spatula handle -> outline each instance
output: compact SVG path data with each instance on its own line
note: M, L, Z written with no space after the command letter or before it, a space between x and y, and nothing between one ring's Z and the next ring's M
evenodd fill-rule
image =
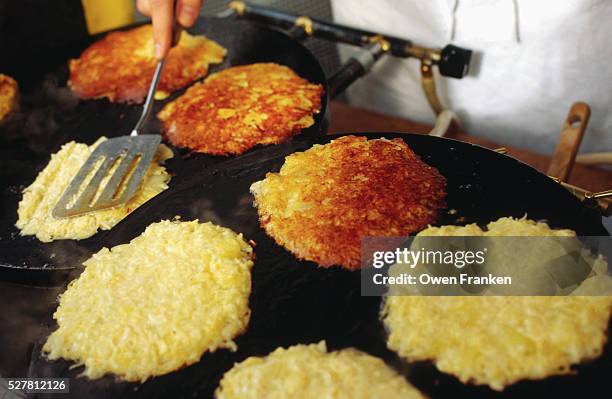
M141 133L142 129L146 123L152 111L155 93L158 85L165 62L165 59L161 59L158 63L155 70L147 95L145 102L143 106L143 111L130 136L136 136Z
M130 135L132 136L136 136L141 133L142 129L146 123L152 111L155 93L161 76L166 59L164 58L158 62L147 95L145 102L143 106L143 111L139 119ZM174 10L172 30L172 41L171 46L173 47L178 44L182 31L182 27L178 21L178 0L174 0L173 9Z

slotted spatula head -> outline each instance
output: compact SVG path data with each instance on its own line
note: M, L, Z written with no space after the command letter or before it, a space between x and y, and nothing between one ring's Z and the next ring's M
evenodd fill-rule
M103 142L96 148L80 169L62 195L52 212L54 217L68 217L113 207L126 202L134 196L154 157L161 141L161 135L136 135L113 138Z

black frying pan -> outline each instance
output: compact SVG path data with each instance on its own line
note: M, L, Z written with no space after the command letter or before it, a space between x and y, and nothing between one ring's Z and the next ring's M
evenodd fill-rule
M39 356L41 340L34 348L30 365L30 377L71 377L71 396L99 398L114 397L136 398L193 397L210 397L223 373L235 363L253 355L265 355L277 347L326 340L331 348L355 347L382 358L432 398L443 397L475 398L580 397L586 392L592 397L609 398L612 392L608 379L612 366L612 345L608 344L604 355L594 362L577 367L578 375L549 378L543 381L519 382L499 394L487 388L462 384L453 377L440 373L429 363L407 364L386 348L384 330L379 320L380 298L360 296L360 273L335 268L320 269L312 262L300 261L268 237L260 227L248 187L271 171L278 171L287 154L306 149L313 144L305 141L294 142L267 148L217 165L209 173L193 174L141 207L107 233L100 235L100 242L107 246L127 242L141 233L150 223L180 215L185 220L193 219L208 220L235 230L255 241L256 262L252 272L251 319L247 333L237 339L238 351L234 353L224 350L204 355L198 364L148 381L143 385L118 382L111 376L92 381L76 377L83 369L69 369L71 363L61 360L50 363ZM461 223L475 222L483 225L502 216L526 216L538 220L545 220L554 227L571 228L584 235L607 235L597 214L543 174L516 160L481 147L448 139L410 134L367 134L371 138L403 138L426 163L434 166L447 177L448 209L457 209L457 214L445 212L438 223ZM52 304L37 298L37 305L52 308ZM321 137L316 142L328 142L332 137ZM52 325L49 313L46 320Z
M32 237L21 237L15 226L17 204L21 197L21 190L33 181L36 175L48 162L50 153L57 151L61 145L70 140L92 144L100 135L121 136L132 129L140 115L141 106L112 104L105 100L78 101L65 86L68 76L67 60L79 56L83 49L103 35L98 35L85 41L75 43L61 50L64 55L58 63L56 54L52 57L40 57L39 68L33 68L31 64L23 65L27 75L21 76L23 112L17 115L14 121L0 130L0 179L8 186L1 198L2 217L0 221L0 277L35 284L53 284L64 279L66 271L72 269L101 246L98 235L81 241L60 240L45 245ZM230 66L262 62L274 62L289 66L299 75L314 83L323 84L326 93L322 99L321 112L315 115L315 123L300 134L303 138L314 138L325 130L325 120L330 86L318 61L305 47L285 33L234 19L201 18L190 31L207 35L228 49L228 55L222 64L211 66L210 74ZM202 154L191 154L176 149L176 157L168 162L168 168L175 175L171 185L177 184L186 176L200 173L210 166L227 158ZM162 102L157 102L154 107L154 115L167 103L182 94L184 89ZM146 130L158 133L161 129L159 121L153 117ZM346 84L345 73L341 83Z

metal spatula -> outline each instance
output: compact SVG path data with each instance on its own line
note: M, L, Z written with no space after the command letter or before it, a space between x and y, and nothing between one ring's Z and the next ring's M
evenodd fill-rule
M134 196L155 155L161 141L161 135L148 134L144 135L140 133L150 115L158 82L164 65L163 59L157 65L144 105L142 114L130 135L109 139L98 145L80 169L62 195L52 212L54 217L69 217L117 206L126 202ZM103 188L100 183L112 172Z
M110 139L99 144L80 169L62 195L52 212L53 217L68 217L118 206L128 201L134 196L154 157L161 141L161 136L152 134L140 134L151 113L157 86L166 60L162 60L158 63L148 91L142 114L130 135ZM182 29L174 18L172 46L178 43ZM107 178L105 186L100 184Z

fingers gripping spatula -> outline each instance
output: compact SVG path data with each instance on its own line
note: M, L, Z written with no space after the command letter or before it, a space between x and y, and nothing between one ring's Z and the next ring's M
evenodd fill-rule
M53 217L69 217L118 206L128 201L134 196L151 164L161 141L161 136L157 134L140 134L151 113L157 86L166 60L160 60L157 65L151 82L141 116L130 135L109 139L98 145L80 169L64 192L52 212ZM173 35L173 46L177 43L180 36L180 27L175 23Z

